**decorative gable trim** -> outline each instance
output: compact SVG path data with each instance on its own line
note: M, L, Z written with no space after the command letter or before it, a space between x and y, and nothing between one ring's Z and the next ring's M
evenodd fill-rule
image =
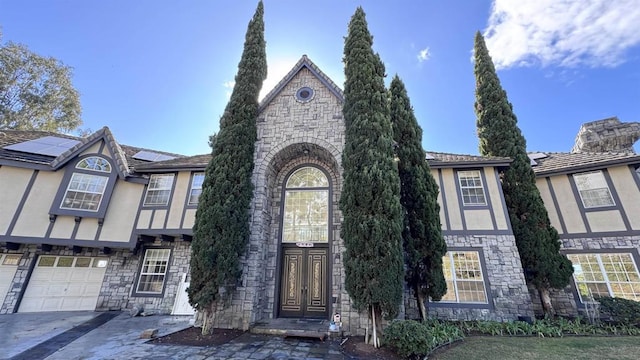
M120 178L124 179L131 175L128 169L128 164L124 152L114 138L109 128L105 126L89 136L81 139L79 144L62 153L51 162L51 168L58 170L71 160L96 143L102 140L106 145L115 164L115 168Z

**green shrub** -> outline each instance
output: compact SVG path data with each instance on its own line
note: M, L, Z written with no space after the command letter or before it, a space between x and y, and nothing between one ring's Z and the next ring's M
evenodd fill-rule
M609 316L614 323L625 325L640 326L640 302L635 301L622 298L613 297L596 297L596 299L600 304L600 312L602 315Z
M417 357L421 357L428 354L438 347L460 339L464 338L464 333L455 324L433 320L429 320L423 323L412 320L398 320L392 322L384 331L384 343L389 346L395 349L398 354L406 358Z
M431 337L428 330L428 327L414 320L400 320L391 322L389 326L384 329L384 343L395 349L398 354L406 358L414 356L427 355L431 350Z

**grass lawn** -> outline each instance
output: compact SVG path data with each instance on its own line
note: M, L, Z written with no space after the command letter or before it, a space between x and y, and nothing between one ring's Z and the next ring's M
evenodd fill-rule
M428 359L474 359L479 360L514 359L518 360L539 359L549 360L562 359L640 359L640 337L575 337L571 336L560 338L514 337L479 337L468 337L463 341L448 349L439 351L432 355Z

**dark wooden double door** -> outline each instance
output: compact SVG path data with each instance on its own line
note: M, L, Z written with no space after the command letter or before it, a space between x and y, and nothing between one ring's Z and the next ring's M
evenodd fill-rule
M314 247L307 248L295 247L283 247L282 254L282 266L280 286L280 307L279 316L284 317L315 318L328 318L328 247Z

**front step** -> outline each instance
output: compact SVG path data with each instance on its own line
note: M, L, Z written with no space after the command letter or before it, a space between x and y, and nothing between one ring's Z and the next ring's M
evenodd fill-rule
M269 319L263 322L256 323L250 328L250 332L256 334L276 335L285 337L293 337L317 339L323 341L328 336L329 324L329 320L315 319L300 319L278 318L276 319Z

